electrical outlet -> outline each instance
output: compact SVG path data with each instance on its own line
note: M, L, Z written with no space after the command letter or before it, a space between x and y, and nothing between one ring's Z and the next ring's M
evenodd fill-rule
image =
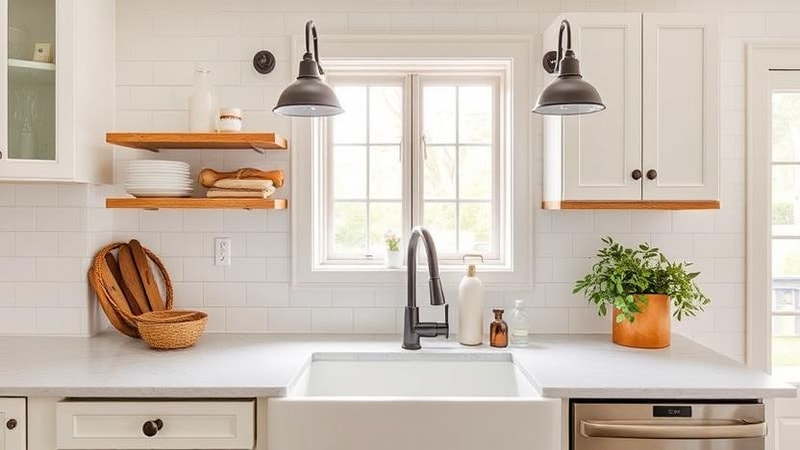
M231 246L232 248L231 238L227 237L219 237L215 239L215 266L231 266Z

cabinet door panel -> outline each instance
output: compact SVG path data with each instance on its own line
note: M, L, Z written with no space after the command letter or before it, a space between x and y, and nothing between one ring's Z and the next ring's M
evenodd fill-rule
M715 18L703 15L663 14L645 14L643 24L643 48L644 52L643 71L644 88L643 93L643 173L655 168L657 175L654 180L644 179L643 196L644 200L718 200L718 164L719 68L718 27Z
M641 16L637 14L576 14L564 16L570 22L573 35L573 48L580 61L583 77L597 89L607 109L599 113L563 118L564 166L564 198L568 200L637 200L641 198L641 182L633 179L630 174L641 165Z
M26 411L24 398L0 398L0 450L24 450L26 447ZM10 430L7 424L10 419L16 421L15 426Z

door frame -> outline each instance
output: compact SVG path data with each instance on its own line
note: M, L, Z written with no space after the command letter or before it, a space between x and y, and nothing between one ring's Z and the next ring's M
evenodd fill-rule
M747 45L746 112L746 285L746 362L748 366L769 373L771 372L771 303L763 300L771 298L770 201L770 172L771 152L759 152L758 149L770 148L771 140L769 111L771 110L769 92L770 82L769 71L786 70L800 70L800 42L794 41L775 42L751 43Z

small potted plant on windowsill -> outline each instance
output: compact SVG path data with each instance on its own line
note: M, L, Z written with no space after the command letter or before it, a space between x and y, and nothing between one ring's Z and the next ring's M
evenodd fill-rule
M390 228L384 235L384 240L386 244L385 263L385 267L390 268L402 268L403 260L402 254L399 247L400 239Z
M605 236L602 240L605 245L596 255L599 259L585 277L575 282L573 293L582 292L592 304L597 305L599 316L605 316L609 307L613 308L612 340L619 345L641 348L663 348L670 345L670 332L671 328L670 309L674 307L673 316L679 321L685 316L695 316L711 301L700 290L694 281L700 272L688 272L691 263L669 261L659 250L646 243L634 248L627 248Z

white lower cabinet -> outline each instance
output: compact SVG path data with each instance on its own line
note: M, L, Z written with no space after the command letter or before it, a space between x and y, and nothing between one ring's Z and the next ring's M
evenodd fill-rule
M775 422L773 426L774 440L774 450L795 450L800 447L800 398L794 398L790 399L776 399L774 410Z
M26 398L0 398L0 450L22 450L26 449L26 432L27 428L26 423Z
M255 444L255 400L217 401L151 401L117 400L97 401L67 400L58 403L56 416L57 448L62 449L253 449Z

